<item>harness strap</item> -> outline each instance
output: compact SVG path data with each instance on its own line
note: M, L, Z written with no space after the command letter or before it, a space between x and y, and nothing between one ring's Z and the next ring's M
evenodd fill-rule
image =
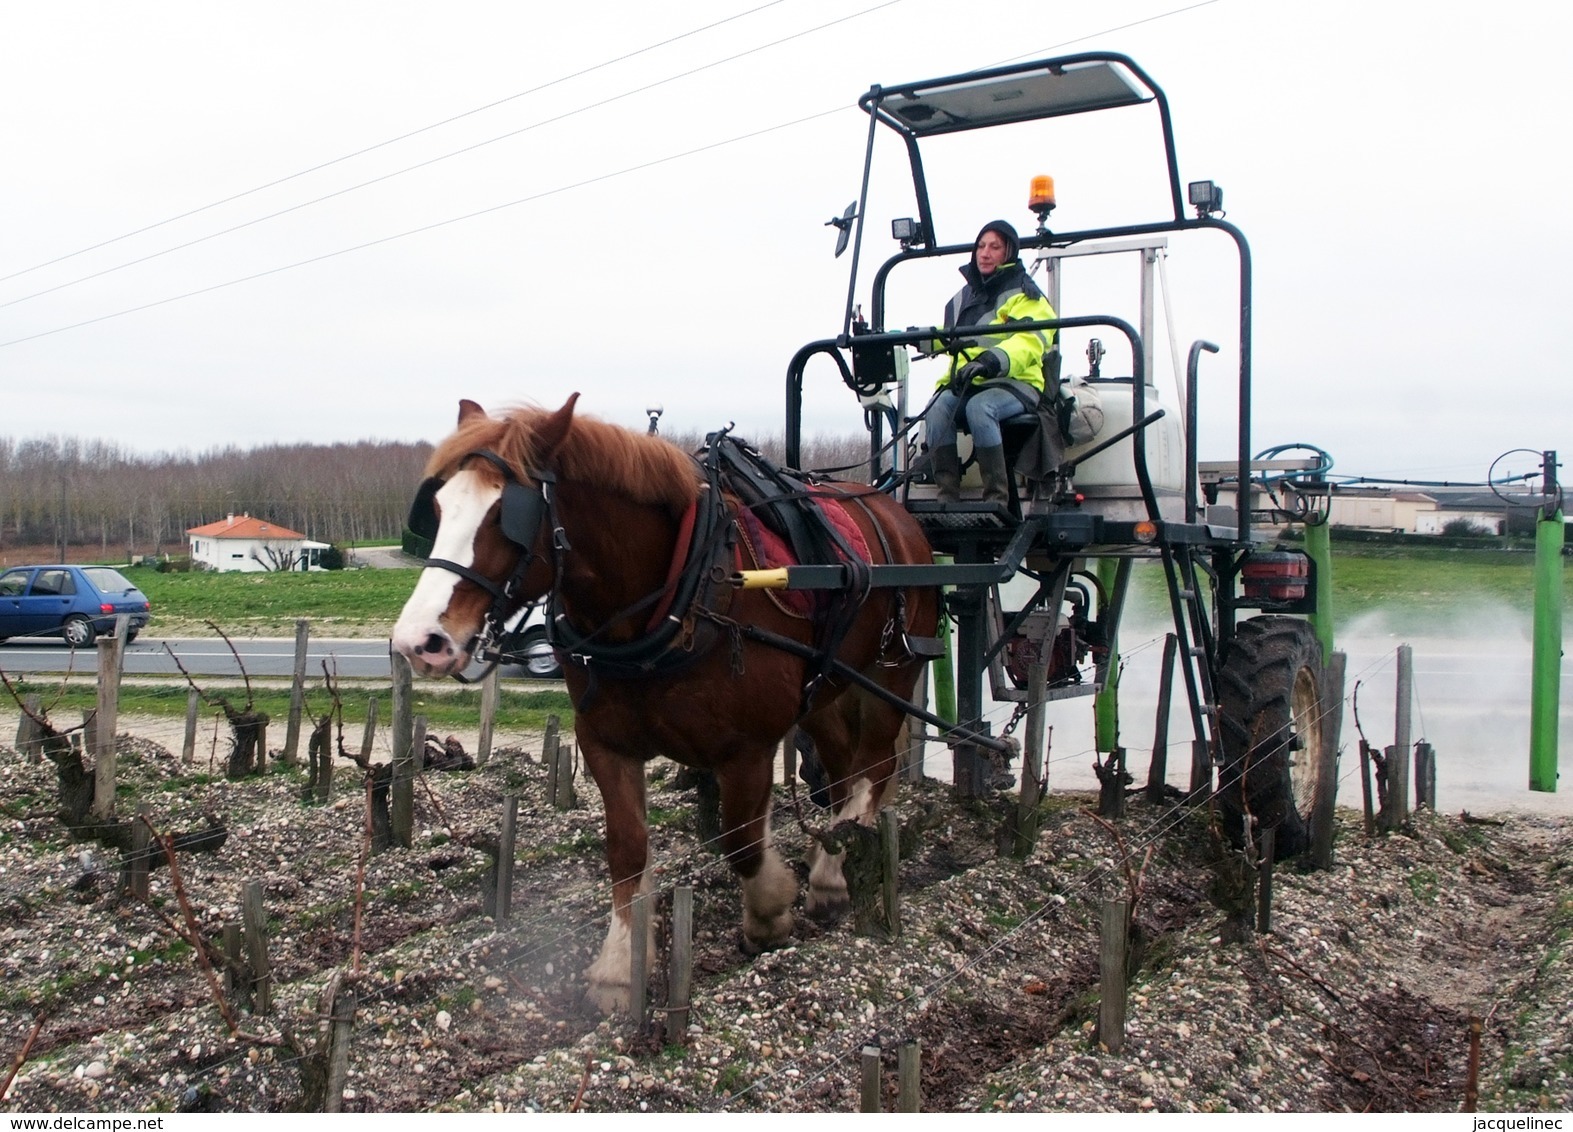
M653 611L647 625L647 631L654 632L671 608L675 597L677 583L688 561L692 546L698 511L698 496L691 503L680 521L673 557L665 582L662 599Z
M499 600L505 595L505 588L469 567L445 559L429 558L425 560L425 568L439 568L455 574L481 588Z

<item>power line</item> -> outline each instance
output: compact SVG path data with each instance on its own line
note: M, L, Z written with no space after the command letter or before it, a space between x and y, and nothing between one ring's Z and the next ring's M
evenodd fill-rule
M3 282L145 233L345 162L553 87L752 15L786 1L768 0L766 3L559 77L525 90L432 123L244 191L64 255L0 277Z
M841 111L842 106L698 147L549 189L538 193L262 271L150 302L0 343L0 348L12 346L147 310L231 287L444 227L657 166L794 126Z
M903 0L884 0L874 6L701 65L544 119L505 133L370 179L138 258L0 303L0 309L40 297L224 236L447 160L588 112L769 49L896 4Z
M735 136L718 142L710 143L496 205L336 250L255 273L92 318L0 342L1 349L136 313L327 260L499 211L657 166L815 120L840 111L845 107L838 106ZM364 183L235 227L132 262L137 263L234 231L386 179L420 168L526 131L654 88L676 80L755 53L896 4L902 0L884 0L884 2L852 14L669 77L500 136ZM1052 51L1070 44L1138 25L1163 19L1217 2L1217 0L1203 0L1199 3L1171 10L1127 24L1041 48L1040 52ZM50 292L45 291L0 304L6 306ZM112 268L73 282L82 282L119 269Z

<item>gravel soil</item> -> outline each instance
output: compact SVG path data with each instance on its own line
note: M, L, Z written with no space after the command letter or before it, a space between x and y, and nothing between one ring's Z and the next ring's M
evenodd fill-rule
M677 791L674 766L651 766L652 843L663 901L677 884L694 889L693 1005L682 1033L663 1037L669 993L667 933L650 981L651 1027L586 1006L582 974L606 931L607 901L599 795L581 779L578 808L560 812L548 802L538 736L516 736L480 770L427 773L416 785L414 846L363 858L365 807L361 771L341 765L327 806L302 803L303 772L274 763L265 775L234 783L182 766L167 729L127 721L117 749L121 813L147 802L156 830L181 832L220 818L230 834L219 852L180 854L178 886L168 867L153 872L146 902L123 893L117 853L71 840L57 818L55 771L0 744L0 1073L20 1064L0 1106L6 1111L274 1111L295 1109L324 1076L329 983L355 990L343 1107L363 1111L857 1111L865 1047L879 1047L882 1104L896 1107L900 1049L915 1039L925 1111L1459 1111L1466 1101L1472 1017L1480 1019L1479 1108L1522 1112L1573 1109L1573 841L1566 819L1506 813L1486 820L1422 813L1401 833L1368 841L1357 813L1342 810L1332 871L1276 870L1269 934L1241 928L1240 858L1213 835L1205 809L1132 797L1126 817L1112 827L1092 817L1088 796L1052 794L1033 850L1024 860L999 853L1001 816L1016 797L961 804L942 783L905 784L895 806L901 825L899 937L800 920L794 945L751 960L738 949L739 890L724 864L698 841L693 791ZM239 921L246 882L260 881L267 917L273 1011L254 1015L226 991L231 1028L186 933L187 918L210 943ZM1104 900L1138 894L1124 1048L1098 1041L1100 911ZM520 797L511 917L500 924L486 913L504 794ZM781 787L775 834L789 861L802 862L808 837Z

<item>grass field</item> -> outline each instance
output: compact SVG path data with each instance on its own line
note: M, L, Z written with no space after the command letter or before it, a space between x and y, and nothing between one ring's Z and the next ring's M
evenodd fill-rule
M385 635L414 586L416 569L371 569L300 573L162 573L146 568L127 568L122 572L149 597L154 617L150 632L161 635L196 630L209 620L228 633L246 635L272 634L293 635L296 619L310 619L315 636Z

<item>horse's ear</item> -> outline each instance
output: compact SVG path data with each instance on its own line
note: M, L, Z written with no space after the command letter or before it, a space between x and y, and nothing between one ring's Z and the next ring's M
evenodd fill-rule
M564 406L544 419L536 429L534 434L537 447L537 458L544 459L553 454L566 438L571 425L575 407L580 394L576 392L569 397Z
M462 425L467 420L477 416L486 416L484 408L476 402L468 399L461 399L459 404L458 423Z

